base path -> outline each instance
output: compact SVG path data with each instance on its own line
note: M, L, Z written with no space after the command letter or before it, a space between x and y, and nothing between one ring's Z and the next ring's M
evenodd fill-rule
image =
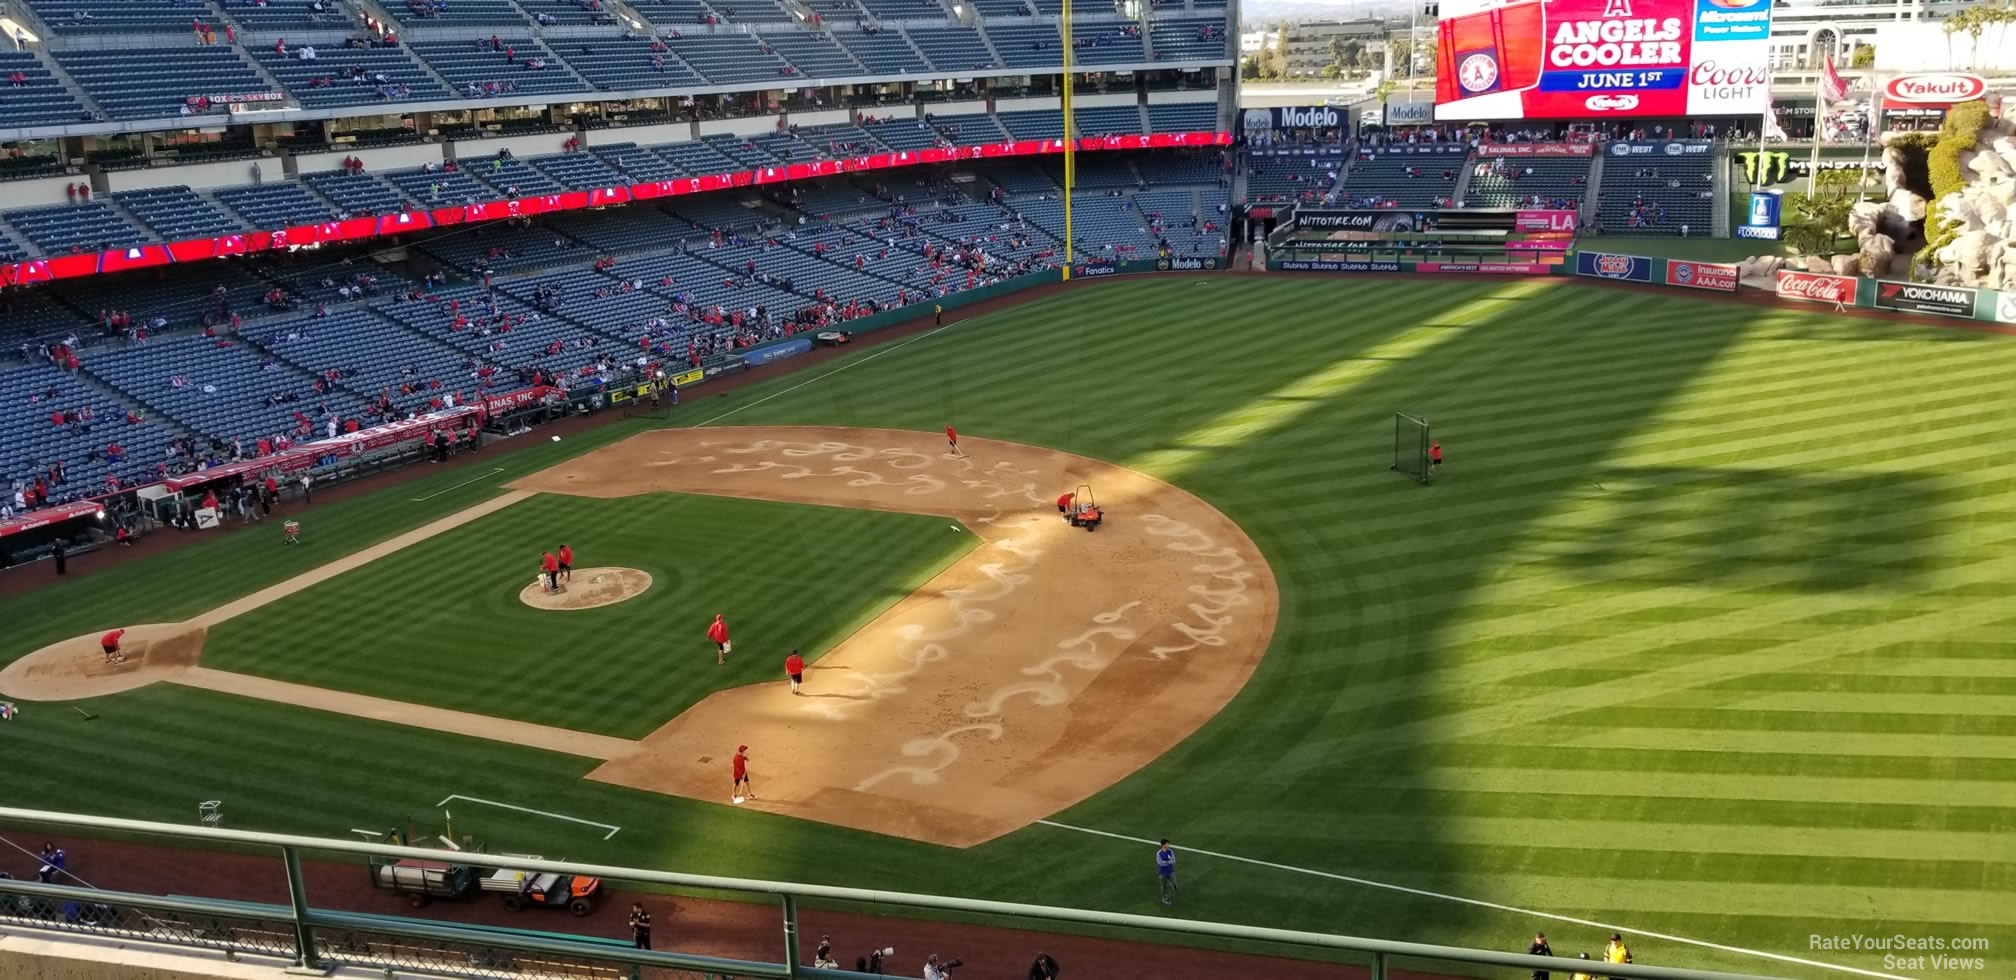
M960 458L934 433L825 427L665 429L642 434L511 484L518 489L601 497L675 491L943 515L951 531L977 534L985 543L821 657L806 673L806 696L793 696L780 675L784 650L737 649L732 656L770 658L779 663L779 681L714 694L644 739L636 752L598 767L590 778L729 805L729 760L738 744L749 744L755 797L743 806L959 847L984 842L1067 808L1138 770L1209 721L1242 687L1268 644L1279 609L1274 578L1253 542L1227 517L1185 491L1122 466L1025 445L962 437ZM1071 527L1058 515L1054 498L1080 484L1091 484L1108 520L1095 533Z

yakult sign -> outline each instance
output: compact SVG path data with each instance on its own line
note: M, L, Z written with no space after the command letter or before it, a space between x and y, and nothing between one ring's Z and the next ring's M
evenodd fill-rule
M1445 120L1760 114L1767 106L1770 0L1472 0L1443 0L1440 9L1436 117Z
M1988 91L1985 80L1977 75L1952 73L1933 73L1897 76L1884 85L1885 104L1889 107L1926 106L1947 107L1953 104L1980 98Z

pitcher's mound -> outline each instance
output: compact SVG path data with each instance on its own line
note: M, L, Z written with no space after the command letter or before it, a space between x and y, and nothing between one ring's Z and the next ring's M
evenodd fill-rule
M96 632L55 643L27 655L0 669L0 695L32 701L60 701L107 695L139 688L180 674L197 663L207 630L186 624L147 624L128 626L120 644L125 663L117 665L107 663Z
M638 569L623 567L593 567L573 570L570 582L563 576L560 592L548 594L544 589L544 576L523 588L519 594L521 601L536 608L551 610L577 610L609 605L637 596L649 588L653 581L651 574Z

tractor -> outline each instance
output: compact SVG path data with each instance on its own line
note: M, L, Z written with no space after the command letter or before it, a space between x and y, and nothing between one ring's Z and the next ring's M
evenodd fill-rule
M1091 485L1078 485L1073 495L1072 508L1066 517L1072 527L1083 527L1089 532L1095 531L1103 521L1103 512L1097 504Z

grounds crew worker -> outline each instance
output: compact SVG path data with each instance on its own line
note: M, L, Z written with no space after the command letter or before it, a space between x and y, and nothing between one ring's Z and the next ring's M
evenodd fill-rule
M1604 951L1604 959L1608 962L1614 964L1629 964L1633 962L1632 954L1619 933L1613 933Z
M651 916L641 903L634 903L629 918L629 924L632 930L635 948L647 950L652 949L651 938Z
M934 304L934 324L938 326L943 326L943 309L942 304Z

